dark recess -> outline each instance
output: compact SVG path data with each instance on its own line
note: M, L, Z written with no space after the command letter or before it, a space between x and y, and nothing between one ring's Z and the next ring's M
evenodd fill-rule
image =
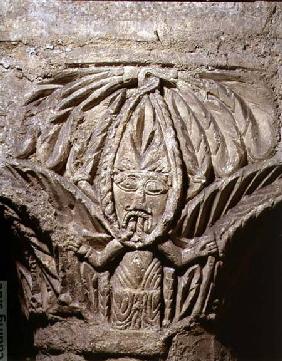
M282 361L282 355L282 205L277 209L269 212L251 224L247 231L238 232L228 252L226 274L227 272L226 286L224 291L227 295L226 305L219 321L219 336L222 342L231 347L237 356L239 361Z

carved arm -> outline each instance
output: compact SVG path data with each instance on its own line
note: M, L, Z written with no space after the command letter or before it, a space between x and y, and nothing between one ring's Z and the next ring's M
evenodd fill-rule
M174 244L171 240L166 241L158 246L159 250L177 267L182 267L190 264L194 262L198 259L204 257L208 257L206 256L217 254L218 250L216 243L212 237L202 237L198 239L197 238L193 239L193 243L191 242L191 247L184 249L182 249Z
M93 267L98 268L104 267L107 263L114 259L117 255L121 253L123 249L123 247L119 241L115 239L111 240L102 251L97 251L93 248L87 245L83 245L78 249L77 253L85 258L89 264L91 264Z

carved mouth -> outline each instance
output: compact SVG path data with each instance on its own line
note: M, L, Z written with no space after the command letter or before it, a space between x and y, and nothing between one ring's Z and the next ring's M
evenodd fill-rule
M130 210L125 214L122 225L123 228L127 228L130 231L139 235L141 235L144 233L149 233L152 225L152 218L151 213L148 212L144 210Z

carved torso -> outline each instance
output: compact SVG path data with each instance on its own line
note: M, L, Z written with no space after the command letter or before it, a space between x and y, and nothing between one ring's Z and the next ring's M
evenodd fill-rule
M114 328L121 329L149 329L160 328L161 295L162 269L160 262L155 258L151 252L145 251L135 251L126 253L119 265L115 271L111 281L112 291L111 323Z

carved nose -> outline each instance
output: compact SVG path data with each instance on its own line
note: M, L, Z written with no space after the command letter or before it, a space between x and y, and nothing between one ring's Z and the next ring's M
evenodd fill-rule
M144 208L145 203L146 199L146 197L145 192L143 188L139 188L136 192L135 194L134 201L134 208L140 208L140 209Z

